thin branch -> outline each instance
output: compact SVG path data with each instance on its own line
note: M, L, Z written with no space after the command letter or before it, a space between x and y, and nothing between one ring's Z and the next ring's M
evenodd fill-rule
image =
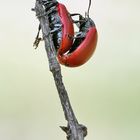
M76 118L70 103L68 95L62 80L61 69L61 68L56 58L56 52L54 48L54 43L53 45L52 37L50 33L49 23L47 14L44 9L41 3L41 0L36 0L35 9L36 15L38 18L41 26L43 37L45 43L45 47L49 63L49 67L51 72L52 72L54 79L55 83L59 96L62 106L64 112L65 118L66 119L68 123L67 127L61 126L62 130L66 132L68 140L84 140L84 138L87 134L87 128L83 125L79 124Z

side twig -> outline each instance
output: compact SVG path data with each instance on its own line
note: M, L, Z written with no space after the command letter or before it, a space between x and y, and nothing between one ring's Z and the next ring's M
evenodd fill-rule
M56 58L56 53L54 47L54 46L50 32L49 24L48 19L47 13L45 11L41 3L41 0L36 0L35 9L36 15L38 18L41 26L43 37L45 43L45 47L49 63L49 67L51 72L52 72L57 90L59 95L62 106L64 112L65 118L66 119L68 123L67 127L61 126L62 130L66 132L68 140L84 140L84 138L87 134L87 128L83 125L79 124L76 118L70 103L68 95L62 80L61 69L61 68Z

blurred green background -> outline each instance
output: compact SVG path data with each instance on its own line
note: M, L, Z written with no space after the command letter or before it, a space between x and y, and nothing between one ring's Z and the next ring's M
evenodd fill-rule
M90 16L95 22L99 33L98 45L94 55L85 65L77 68L69 68L62 66L62 72L65 85L70 97L73 108L80 123L85 124L88 128L88 133L87 140L140 140L140 53L140 9L139 11L140 1L136 0L105 0L107 1L99 0L97 1L92 1ZM30 10L34 5L35 1L23 0L25 1L12 0L14 1L1 1L0 10L0 86L0 140L55 140L53 139L65 140L65 134L60 130L59 126L66 125L66 123L54 83L52 75L49 71L47 58L43 42L42 42L37 50L33 49L32 45L37 32L38 22L35 16L35 13ZM88 6L88 0L70 0L72 1L61 0L67 7L70 12L79 12L84 14Z

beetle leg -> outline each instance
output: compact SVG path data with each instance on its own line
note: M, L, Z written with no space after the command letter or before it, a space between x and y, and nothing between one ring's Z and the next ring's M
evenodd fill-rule
M52 34L60 30L60 28L56 28L52 30L49 32Z
M52 7L48 10L46 10L48 15L52 14L56 12L57 12L56 7L54 6Z
M49 11L51 7L55 6L59 3L55 0L50 0L52 1L44 0L42 2L45 7L46 11Z
M74 35L77 35L73 38L77 39L75 38L84 38L86 35L86 33L82 32L78 32Z
M49 32L52 33L52 34L61 30L62 26L60 24L56 24L54 28L55 29L53 29Z
M80 14L78 13L74 13L69 15L72 17L75 16L79 16L79 20L75 21L77 20L73 20L74 23L83 22L85 18Z
M72 13L74 14L70 14L70 16L77 16L77 15L82 17L82 15L78 13Z

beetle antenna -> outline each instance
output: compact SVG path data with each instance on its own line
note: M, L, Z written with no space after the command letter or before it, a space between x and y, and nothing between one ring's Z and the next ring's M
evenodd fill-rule
M86 14L89 19L89 13L91 5L91 0L89 0L89 2L88 9Z

